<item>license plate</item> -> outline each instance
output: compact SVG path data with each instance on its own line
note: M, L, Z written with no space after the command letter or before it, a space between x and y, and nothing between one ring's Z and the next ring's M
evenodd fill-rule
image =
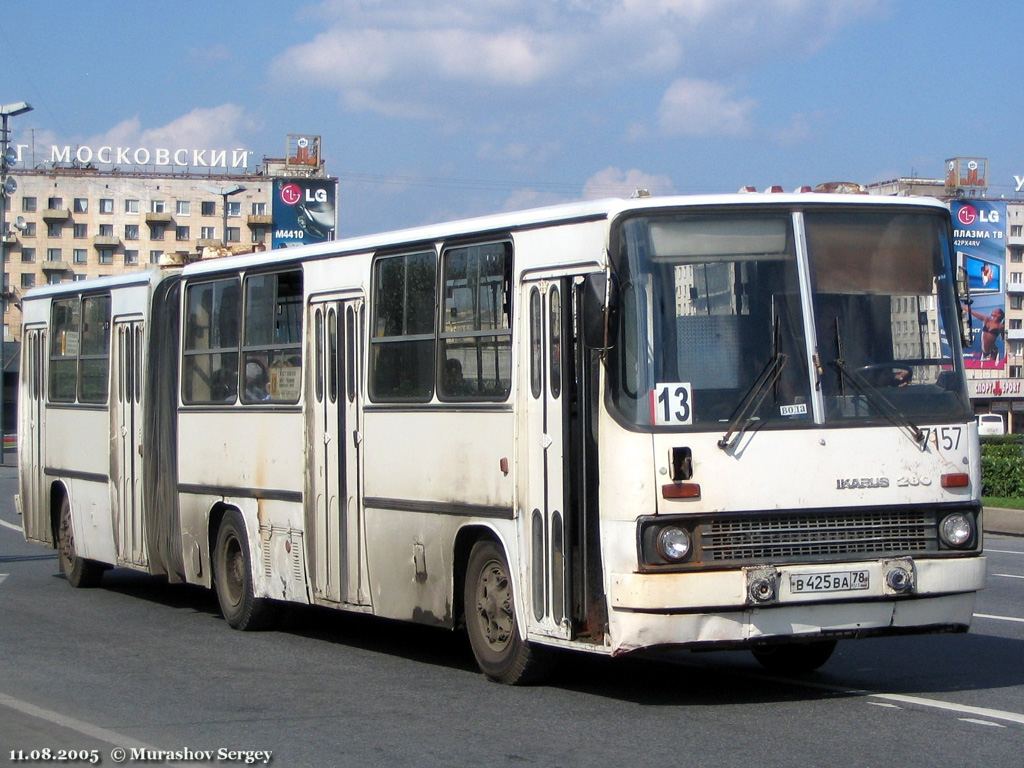
M790 591L795 594L806 593L836 592L866 590L870 587L869 570L861 570L819 573L790 574Z

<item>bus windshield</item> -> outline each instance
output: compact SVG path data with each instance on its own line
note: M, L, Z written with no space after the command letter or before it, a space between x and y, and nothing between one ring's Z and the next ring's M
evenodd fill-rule
M895 418L923 422L967 421L970 417L955 332L947 337L946 329L958 328L946 224L940 215L917 210L812 208L801 213L727 210L696 213L658 213L628 218L619 226L615 254L621 301L614 346L609 356L609 397L620 417L635 426L717 429L742 416L767 428L814 425L813 393L820 393L824 422L889 423ZM796 241L806 241L807 263L801 267ZM801 273L809 290L801 300Z

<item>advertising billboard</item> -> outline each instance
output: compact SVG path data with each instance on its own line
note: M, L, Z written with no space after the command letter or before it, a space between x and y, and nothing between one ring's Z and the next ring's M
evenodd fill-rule
M966 191L972 194L978 194L987 189L987 159L975 157L959 157L946 160L946 175L945 184L947 193L953 194L960 190Z
M970 200L958 200L951 203L957 266L961 268L969 286L972 303L968 308L974 333L974 343L964 350L965 366L970 369L1006 369L1005 321L1006 289L1005 259L1006 249L1005 234L1006 204L1001 202Z
M274 180L272 248L287 247L334 240L336 227L336 180L300 178L282 178Z

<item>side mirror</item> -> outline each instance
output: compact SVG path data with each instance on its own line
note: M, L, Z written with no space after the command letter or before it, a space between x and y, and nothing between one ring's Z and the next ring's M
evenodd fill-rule
M973 302L970 295L969 281L966 270L963 266L959 266L957 271L956 288L960 326L961 343L964 349L970 347L974 340L974 331L971 318L971 306Z
M605 272L590 273L585 277L582 289L582 321L583 341L586 347L596 350L606 350L612 346L611 337L614 332L615 320L617 316L617 288L613 277L610 281Z

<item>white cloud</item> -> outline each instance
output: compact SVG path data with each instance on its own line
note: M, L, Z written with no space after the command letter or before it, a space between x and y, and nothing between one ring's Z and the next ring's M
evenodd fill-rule
M608 85L632 80L639 87L661 83L665 77L702 77L713 71L716 77L730 79L769 56L796 56L815 50L834 36L837 30L885 8L881 0L653 0L490 0L481 3L462 0L325 0L301 13L302 21L318 31L306 42L288 48L271 63L270 72L278 83L314 85L334 91L351 109L429 116L436 111L424 106L445 99L451 112L453 90L463 86L502 88L518 93L537 86ZM464 102L474 104L472 92Z
M89 138L84 143L90 146L116 146L213 149L230 149L245 146L245 137L257 127L255 121L242 107L230 103L210 108L197 108L162 126L144 129L138 117L129 118L117 124L103 134Z
M608 167L594 174L585 182L582 193L584 199L598 199L611 196L628 197L640 189L645 189L652 194L672 194L675 190L672 180L667 176L647 173L636 169L624 171L616 167Z
M662 131L668 134L690 136L741 135L749 131L752 112L756 104L753 99L734 97L731 89L712 81L682 78L673 82L664 95L659 110L659 121Z

